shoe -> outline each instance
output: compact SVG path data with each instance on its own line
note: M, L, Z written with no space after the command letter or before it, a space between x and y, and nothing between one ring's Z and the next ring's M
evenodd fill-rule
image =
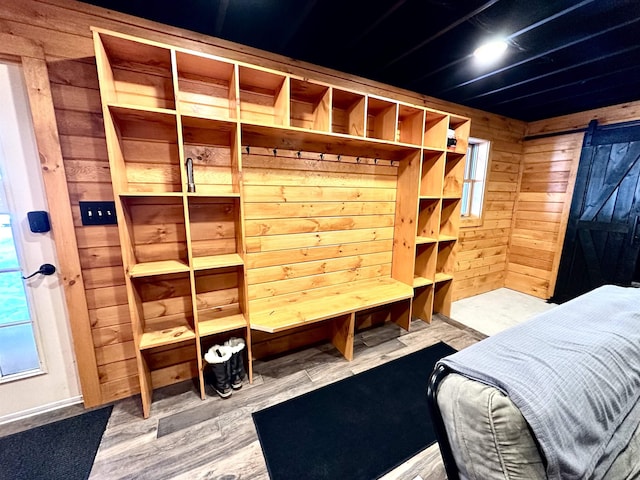
M242 338L232 337L224 344L231 349L232 354L229 362L230 368L230 378L231 388L235 390L242 388L243 382L246 376L246 373L244 365L244 358L243 351L245 347L245 340Z
M205 371L205 382L211 386L221 398L227 398L231 396L232 392L230 381L230 360L232 356L232 351L230 347L223 345L213 345L205 355L205 360L209 366Z

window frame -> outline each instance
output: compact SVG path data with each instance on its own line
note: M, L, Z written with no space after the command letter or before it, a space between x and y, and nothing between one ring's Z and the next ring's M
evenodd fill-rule
M472 182L469 194L469 209L472 210L473 202L473 187L480 183L482 190L480 201L479 214L470 213L467 215L462 215L463 207L461 198L461 205L460 228L478 227L483 225L485 208L484 207L488 181L489 168L491 161L491 141L484 139L470 137L468 141L468 148L465 160L465 166L463 178L463 192L465 184ZM475 156L474 177L467 178L468 163L472 158L471 149L475 144L477 153L481 153L481 149L486 149L485 159L483 159L484 165L484 172L481 180L477 180L478 160L478 155Z

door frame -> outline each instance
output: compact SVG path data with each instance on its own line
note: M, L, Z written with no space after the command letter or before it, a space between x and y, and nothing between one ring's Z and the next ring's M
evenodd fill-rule
M60 276L65 296L81 390L85 407L97 406L103 403L86 296L80 262L62 153L60 143L44 51L42 47L30 39L9 34L0 33L0 58L21 64L27 91L45 191L48 204L52 235L58 259Z

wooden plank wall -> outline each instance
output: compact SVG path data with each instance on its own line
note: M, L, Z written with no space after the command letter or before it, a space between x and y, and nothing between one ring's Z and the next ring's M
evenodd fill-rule
M139 391L131 329L129 321L118 236L116 226L81 228L78 204L79 200L113 200L90 26L100 27L289 72L346 88L427 106L472 118L472 135L493 141L487 200L486 219L482 227L463 230L458 254L456 299L503 286L506 261L506 248L510 225L509 216L515 200L516 166L520 162L521 142L526 124L392 87L225 41L110 11L71 0L6 0L0 3L0 32L31 39L41 45L45 52L67 176L80 260L82 266L95 349L95 360L98 366L103 403L134 394ZM153 360L155 367L161 367L181 356L178 348L168 352L160 352ZM153 381L163 384L176 380L160 369L160 377ZM252 160L247 159L249 175L260 175L251 165ZM273 207L279 203L272 198L263 202ZM255 281L252 291L257 295L259 282ZM390 228L376 226L361 229L383 229ZM376 237L375 241L388 242L386 238ZM258 198L249 190L249 198ZM383 268L385 261L373 268ZM185 371L178 378L190 374Z
M524 141L521 179L514 211L511 240L505 287L546 299L553 295L580 154L584 134L580 132ZM586 128L591 120L596 119L603 125L640 119L640 102L632 102L529 123L527 133L528 137Z
M490 161L488 167L487 181L482 226L460 229L460 239L457 246L453 301L493 290L504 286L508 246L510 237L512 212L515 204L518 178L521 159L522 140L524 124L503 118L489 116L484 118L472 119L470 136L491 141Z
M360 158L359 164L355 158L325 154L322 161L317 153L301 153L300 159L294 151L278 151L276 157L269 149L251 148L251 154L243 153L246 245L247 249L248 292L250 304L262 310L272 301L279 302L278 296L305 291L311 288L334 285L365 279L390 276L391 268L397 176L397 166L391 166L389 161Z

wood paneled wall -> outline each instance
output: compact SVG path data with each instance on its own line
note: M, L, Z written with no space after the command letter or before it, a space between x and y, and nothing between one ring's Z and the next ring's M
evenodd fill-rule
M518 193L514 211L506 281L506 287L546 299L553 295L580 154L584 133L578 132L525 141ZM527 136L534 136L557 133L586 128L591 120L595 119L603 125L640 119L640 102L633 102L530 123L527 132Z
M517 166L520 162L521 140L526 128L524 123L427 97L389 86L192 32L117 13L71 0L6 0L0 3L0 33L31 39L43 47L47 62L67 177L71 205L91 324L95 355L91 358L77 358L78 362L95 362L99 373L101 404L131 395L139 390L131 328L129 320L117 229L113 226L81 227L78 204L80 200L113 200L101 111L98 84L90 26L100 27L289 72L350 89L385 96L466 116L472 119L472 135L492 141L492 154L484 225L479 228L463 229L459 247L455 299L503 286L511 212L516 196ZM154 360L158 367L166 364L169 354L161 351ZM154 384L167 384L180 378L154 378ZM251 174L259 175L259 166ZM255 281L254 293L260 289ZM248 166L254 160L246 159Z
M517 187L521 158L522 141L525 123L493 117L472 119L470 136L491 141L490 158L488 167L483 218L483 223L479 227L461 228L457 254L453 299L456 300L496 289L504 286L508 248L512 221L512 216L517 194Z

